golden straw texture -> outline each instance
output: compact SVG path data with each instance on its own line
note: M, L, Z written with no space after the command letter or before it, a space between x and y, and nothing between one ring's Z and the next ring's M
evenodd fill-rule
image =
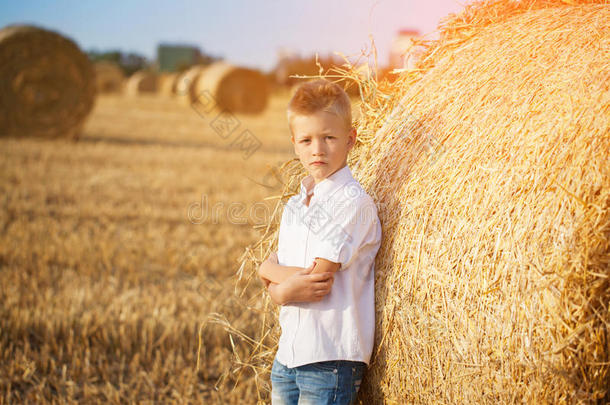
M610 319L610 102L608 87L610 75L610 9L607 2L553 1L495 1L471 3L462 13L442 20L440 40L422 44L427 48L415 69L403 71L394 83L367 84L358 124L359 142L348 161L356 177L377 202L383 229L383 242L376 261L376 343L371 363L359 395L362 403L576 403L607 402L610 361L608 327ZM276 246L279 213L264 231L261 240L244 253L240 277L254 277L256 267ZM266 350L253 346L250 367L259 368L272 363L278 332L276 307L272 316L262 316L260 342ZM284 167L286 185L278 204L278 213L304 174L295 160ZM270 308L268 299L255 309L262 312ZM259 379L269 375L259 370Z
M446 36L449 48L437 48L425 73L404 89L390 117L376 133L354 169L380 206L385 238L377 260L376 286L377 329L375 357L362 392L366 403L379 403L383 398L416 403L568 402L589 401L607 396L609 359L608 333L610 214L608 62L610 10L605 5L551 6L504 15L496 3L495 22L471 27L469 39Z

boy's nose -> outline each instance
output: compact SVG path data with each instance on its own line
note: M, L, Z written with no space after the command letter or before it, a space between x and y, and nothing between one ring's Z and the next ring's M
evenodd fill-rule
M325 153L324 152L324 146L322 142L318 141L314 141L312 146L313 152L313 154L317 155Z

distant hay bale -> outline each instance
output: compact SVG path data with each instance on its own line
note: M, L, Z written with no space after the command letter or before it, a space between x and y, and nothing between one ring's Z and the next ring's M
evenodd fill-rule
M442 22L440 39L428 44L415 70L405 72L388 88L369 93L358 126L359 141L348 162L358 180L377 202L384 238L375 265L376 305L376 346L359 396L364 404L399 403L608 403L610 374L610 155L610 104L608 50L610 46L610 9L604 2L548 1L493 1L474 3ZM277 246L277 215L260 241L244 252L241 273L248 262L255 266ZM275 317L273 337L259 335L261 349L249 357L270 366L279 330ZM304 173L295 162L285 165L286 184L279 208L298 188ZM263 315L255 321L270 322Z
M159 75L158 82L158 94L164 96L170 97L175 95L177 82L178 82L179 74L177 73L164 73Z
M210 94L213 98L215 103L219 108L238 113L260 113L266 108L270 92L270 88L268 80L264 75L255 70L234 66L224 62L216 62L203 71L196 84L196 97L203 97L203 102L207 102L205 94Z
M197 65L188 69L179 75L175 87L175 93L179 100L184 103L189 105L196 100L196 84L202 72L206 69L206 65Z
M127 81L125 88L126 95L133 96L146 93L155 93L157 90L157 77L155 73L147 71L139 71L132 74Z
M98 93L117 93L122 91L123 86L125 79L123 72L117 64L109 61L100 61L95 63L94 67L96 79L96 85Z
M0 136L30 136L54 138L59 137L77 137L85 119L93 107L96 92L93 68L89 60L73 41L55 32L32 26L13 25L0 30Z

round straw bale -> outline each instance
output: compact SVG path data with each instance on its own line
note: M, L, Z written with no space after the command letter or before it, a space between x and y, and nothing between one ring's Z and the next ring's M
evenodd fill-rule
M175 93L179 100L184 103L189 105L195 101L196 97L196 84L202 72L206 69L206 65L196 65L186 70L186 71L179 75L175 87Z
M608 403L610 374L610 153L610 63L610 9L604 1L503 1L474 2L442 23L440 39L428 44L415 70L405 72L383 92L368 93L357 129L359 140L348 162L355 176L377 203L384 238L375 262L376 342L360 395L363 404L401 403ZM258 252L269 252L277 245L277 216L260 241L244 252L242 267ZM287 164L288 178L281 201L285 202L298 188L304 173ZM275 341L262 335L267 346Z
M155 73L147 71L142 70L134 73L127 81L125 89L127 95L133 96L145 93L153 93L157 91L157 77Z
M158 81L158 93L163 96L174 96L176 90L176 86L178 81L179 75L178 73L164 73L159 76Z
M93 67L88 58L73 41L55 32L32 26L13 25L0 30L0 136L77 137L83 123L93 106L96 92Z
M96 85L98 93L112 93L121 92L124 84L125 77L120 67L115 63L108 61L100 61L95 63L94 67L96 79Z
M196 84L196 97L208 103L210 99L206 94L211 96L218 107L224 109L234 112L243 113L261 113L266 107L270 91L268 79L258 71L234 66L225 62L216 62L205 69Z
M441 40L428 51L421 75L407 76L395 86L395 94L380 119L372 116L360 131L375 134L352 161L356 175L379 204L384 238L376 263L376 348L361 394L365 403L590 403L608 396L610 345L608 329L610 322L610 107L608 50L610 46L610 9L607 5L506 1L474 5L446 24Z

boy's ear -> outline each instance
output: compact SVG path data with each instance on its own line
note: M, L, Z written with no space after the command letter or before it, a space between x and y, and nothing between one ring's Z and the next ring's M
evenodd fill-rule
M355 128L353 126L348 133L349 146L350 150L355 144L355 143L357 136L357 132Z
M299 156L298 155L296 148L296 145L294 137L294 135L291 135L291 141L293 145L293 148L295 155Z

